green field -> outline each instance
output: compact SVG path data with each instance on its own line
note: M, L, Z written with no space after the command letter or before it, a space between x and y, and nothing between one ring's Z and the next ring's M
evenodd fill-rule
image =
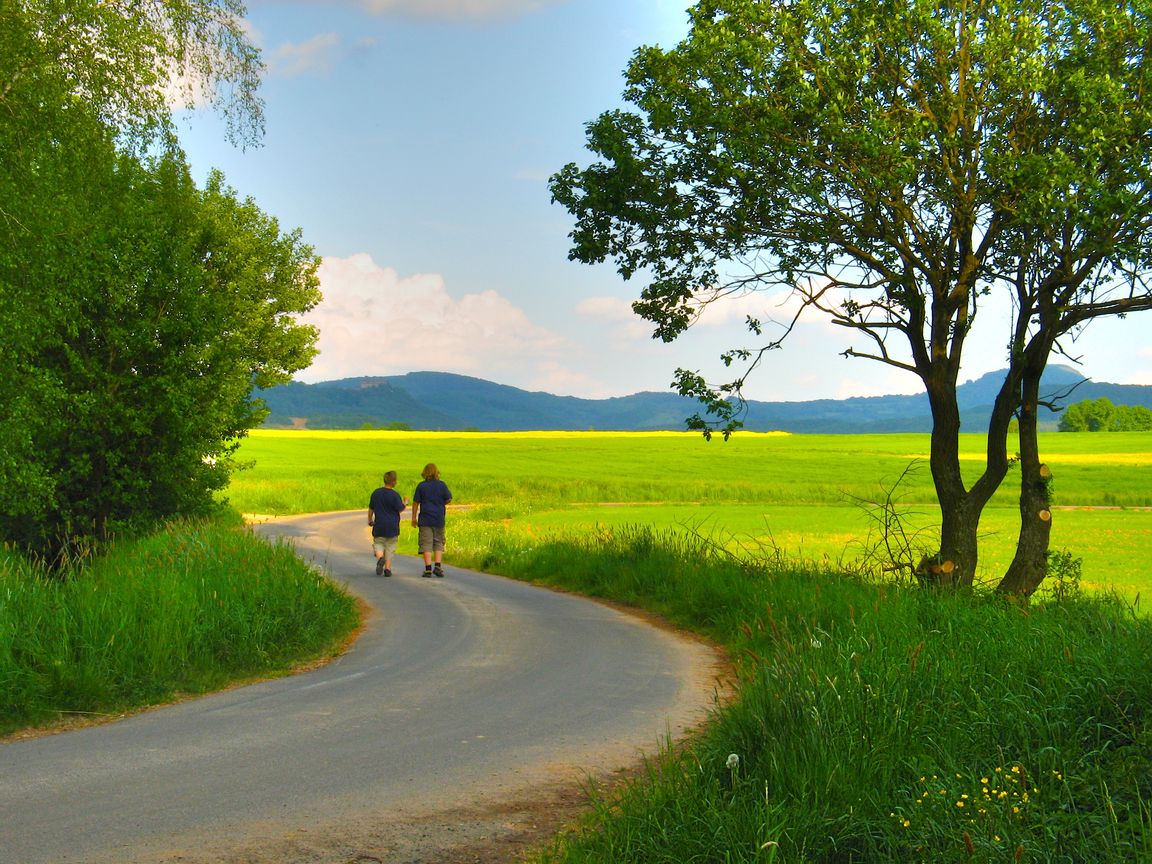
M874 523L859 502L880 499L912 465L897 506L930 545L935 506L926 464L927 436L799 436L742 434L726 442L685 434L483 434L262 432L245 441L240 455L256 464L232 484L231 502L244 512L277 514L363 507L384 470L398 470L401 492L409 495L426 461L437 462L462 507L450 515L448 561L646 610L719 646L732 658L732 695L695 737L653 758L639 779L604 795L590 787L591 812L529 860L543 864L686 862L888 862L945 864L1152 861L1152 730L1149 619L1109 592L1042 592L1026 607L988 591L931 593L855 577L849 564L867 548ZM1083 584L1135 597L1152 584L1142 564L1152 552L1152 484L1148 435L1050 434L1041 441L1055 477L1054 546L1083 558ZM983 522L986 575L991 580L1013 547L1016 478L1012 475ZM964 439L966 465L979 469L982 441L975 435ZM400 551L414 552L412 530L404 529Z
M465 513L453 514L456 545L486 522L534 536L587 532L598 526L647 525L685 528L720 540L727 545L764 549L797 558L851 562L877 539L875 522L864 502L877 502L905 476L895 494L911 528L930 532L937 517L927 460L928 436L916 434L862 435L799 435L739 433L728 441L706 441L696 433L552 433L315 432L258 430L242 443L239 456L254 467L236 475L227 496L240 512L274 515L363 508L385 469L398 470L401 494L410 495L425 462L436 461ZM1136 597L1152 584L1143 562L1152 556L1152 440L1145 434L1042 434L1041 451L1054 472L1055 512L1052 546L1083 559L1084 584ZM1016 533L1016 475L1012 472L982 520L982 578L994 579L1011 556ZM982 464L984 439L976 434L962 436L962 455L974 478ZM413 552L414 539L405 532L400 551Z

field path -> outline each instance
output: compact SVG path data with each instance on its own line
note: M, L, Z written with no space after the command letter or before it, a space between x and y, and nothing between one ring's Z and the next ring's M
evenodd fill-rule
M260 533L288 539L373 608L365 630L346 655L321 668L140 714L119 722L0 745L0 864L139 862L322 863L504 861L538 822L548 827L587 777L608 777L700 722L712 704L719 659L711 649L584 599L449 566L445 579L423 579L416 558L399 557L393 579L375 577L363 511L299 517L263 524Z

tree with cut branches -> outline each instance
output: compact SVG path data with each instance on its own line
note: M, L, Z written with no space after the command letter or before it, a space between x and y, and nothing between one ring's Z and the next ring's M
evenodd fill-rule
M1041 377L1049 358L1092 319L1152 309L1147 279L1152 223L1152 6L1145 0L1119 5L1098 0L846 0L701 0L690 12L690 33L676 48L640 48L628 68L625 97L638 110L607 112L588 126L588 148L601 160L584 168L570 164L552 178L552 196L576 217L571 258L587 262L614 261L623 277L647 279L633 309L654 324L654 335L670 342L691 325L702 307L736 293L783 288L797 295L801 314L820 313L848 331L846 355L884 363L920 378L933 416L930 465L941 516L940 548L923 576L936 584L971 586L977 572L979 516L1010 470L1009 423L1018 417L1021 525L1017 554L999 588L1028 596L1045 576L1050 526L1049 481L1036 439ZM1003 322L1005 373L989 423L985 458L979 476L965 478L957 452L961 421L956 392L965 343L991 300L1011 299L1012 319ZM778 322L782 330L768 337L766 321L747 319L757 343L724 354L737 378L714 386L695 370L677 370L677 387L707 403L711 419L693 418L698 428L734 430L747 376L783 343L798 319Z

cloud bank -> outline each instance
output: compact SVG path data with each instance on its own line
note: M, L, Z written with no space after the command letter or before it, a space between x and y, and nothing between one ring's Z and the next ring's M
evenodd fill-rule
M560 363L570 347L562 337L531 322L524 313L496 291L489 290L453 298L439 274L400 275L394 269L380 266L368 255L362 253L346 258L326 257L318 271L324 300L301 320L319 328L319 354L312 366L298 377L303 381L316 381L368 375L393 375L413 371L448 371L543 389L571 376Z

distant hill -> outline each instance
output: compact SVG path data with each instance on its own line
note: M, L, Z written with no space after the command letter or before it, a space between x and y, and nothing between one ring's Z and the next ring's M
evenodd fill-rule
M596 400L532 392L471 377L439 372L419 372L396 376L351 378L314 384L294 382L258 392L272 411L264 426L271 428L352 429L400 424L416 430L476 431L582 430L638 431L683 430L685 418L702 410L695 400L669 392L642 392L630 396ZM806 433L927 432L932 426L926 395L919 394L792 402L749 402L744 428L755 431L777 430ZM1044 374L1043 391L1047 397L1063 396L1062 405L1105 396L1117 404L1152 406L1152 386L1107 384L1089 381L1069 366L1053 366ZM965 431L985 430L1003 373L998 371L959 386L957 390ZM1049 414L1044 428L1055 428L1058 414Z

